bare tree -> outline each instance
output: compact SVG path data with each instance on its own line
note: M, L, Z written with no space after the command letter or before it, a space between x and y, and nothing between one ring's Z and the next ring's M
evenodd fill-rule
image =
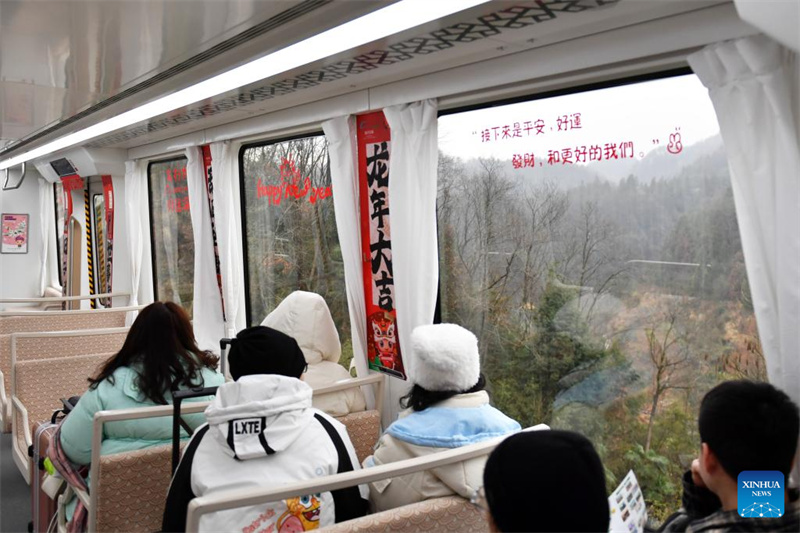
M676 380L678 371L688 362L688 350L685 335L679 328L677 324L678 316L678 309L674 306L666 312L664 324L660 327L656 325L645 329L645 335L647 340L650 359L653 366L652 394L647 435L645 446L645 452L649 451L651 446L653 429L660 401L669 389L682 389L687 388L678 384Z

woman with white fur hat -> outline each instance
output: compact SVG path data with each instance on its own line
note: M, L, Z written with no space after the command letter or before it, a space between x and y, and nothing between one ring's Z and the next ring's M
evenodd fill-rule
M413 385L409 393L400 402L406 410L389 426L379 441L374 453L362 463L367 467L395 462L479 442L512 433L520 429L519 424L489 404L484 378L481 374L477 338L469 331L451 323L416 327L411 336L409 379ZM448 466L370 484L370 498L374 511L381 511L433 498L457 494L468 499L482 485L485 456Z

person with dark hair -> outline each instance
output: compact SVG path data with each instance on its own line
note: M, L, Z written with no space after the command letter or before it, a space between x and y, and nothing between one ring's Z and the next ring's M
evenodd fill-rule
M186 448L169 490L162 525L164 532L185 531L188 504L194 498L237 488L266 488L359 469L357 457L344 425L312 406L312 388L301 380L307 366L302 350L293 338L272 328L258 326L242 330L232 342L228 357L230 373L236 382L223 384L205 414L209 424L198 429ZM203 515L200 525L201 531L272 531L276 533L303 531L319 528L367 514L367 487L352 487L333 491L299 496L281 501Z
M97 411L136 408L171 404L172 391L191 388L216 386L224 383L224 377L216 371L218 359L213 353L201 351L197 346L191 323L185 310L174 302L154 302L141 310L131 327L120 351L104 363L95 377L89 379L90 385L73 410L63 423L60 431L62 448L69 459L77 464L89 464L91 460L92 427L94 415ZM129 451L172 442L172 420L164 417L112 422L105 425L101 453L108 454ZM184 416L186 423L193 428L200 426L204 420L201 414ZM211 397L192 399L206 402Z
M520 425L489 404L489 396L484 389L485 381L481 373L477 338L469 331L451 323L416 327L412 333L408 377L413 387L401 401L401 406L407 409L390 425L377 444L374 454L364 461L365 467L390 463L479 442L511 433L520 429ZM468 499L482 483L482 473L486 457L481 457L456 464L370 484L370 500L375 510L384 510L433 498L457 494Z
M60 427L60 444L67 458L78 465L90 465L94 414L100 411L138 408L170 404L172 400L172 391L197 387L210 387L222 384L225 378L217 371L218 358L210 352L201 351L197 346L189 317L183 308L172 302L154 302L141 310L131 327L121 350L105 362L94 377L89 378L89 387ZM165 417L110 422L105 425L100 453L104 455L129 451L170 443L172 438L172 419ZM202 413L184 416L185 421L192 430L205 422ZM67 519L72 517L77 502L75 498L66 506ZM208 401L212 397L200 397L189 401Z
M785 485L794 464L800 431L800 417L797 407L786 394L770 384L740 380L722 383L708 392L701 402L698 424L701 443L700 457L692 462L691 469L683 475L683 508L667 519L660 530L666 532L687 531L696 533L710 531L800 531L800 508L797 489L784 486L785 508L780 517L741 517L737 507L739 474L744 471L774 471L783 473Z
M482 507L485 502L491 532L523 532L608 532L610 518L603 465L591 442L580 434L568 431L540 431L526 431L508 437L492 452L486 464L483 476L483 489L476 492L473 501Z

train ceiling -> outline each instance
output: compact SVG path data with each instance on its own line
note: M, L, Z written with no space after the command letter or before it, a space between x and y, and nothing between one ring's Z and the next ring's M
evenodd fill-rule
M163 0L106 2L3 0L0 4L0 158L16 155L313 35L394 2L315 0L288 1L238 0ZM493 1L259 82L165 114L91 140L86 146L129 148L356 91L540 48L542 61L547 61L547 46L627 26L725 4L728 0L542 0L534 1Z

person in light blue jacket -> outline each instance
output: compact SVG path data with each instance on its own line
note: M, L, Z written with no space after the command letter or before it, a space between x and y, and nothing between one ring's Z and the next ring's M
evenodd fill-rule
M455 324L438 324L418 327L412 331L410 349L403 355L408 355L408 377L413 386L408 395L402 399L401 406L406 409L381 437L372 456L365 459L363 466L370 467L418 457L507 435L520 430L520 425L491 405L485 387L485 380L481 374L477 338L469 331ZM456 495L468 498L481 486L486 457L479 457L455 464L423 471L391 479L381 480L370 484L370 502L374 511L381 511L433 498Z
M133 324L121 350L103 365L96 377L89 378L90 386L61 426L61 444L68 458L76 464L89 464L91 460L92 427L94 414L102 410L115 410L172 404L172 391L192 388L217 386L224 383L224 378L217 370L218 358L210 352L200 351L195 340L192 325L184 309L173 302L155 302L142 310ZM137 450L151 446L170 443L172 436L172 417L160 417L112 422L104 425L101 455ZM202 414L182 416L192 430L205 422ZM208 401L214 397L195 398L193 401Z

